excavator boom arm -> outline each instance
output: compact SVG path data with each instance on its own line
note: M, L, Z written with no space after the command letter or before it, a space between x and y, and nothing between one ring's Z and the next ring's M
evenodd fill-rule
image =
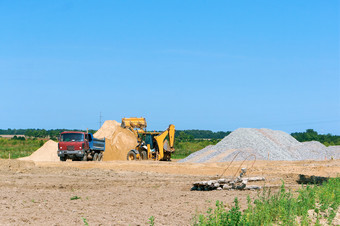
M159 151L158 156L158 160L163 160L165 156L164 157L164 152L166 151L173 152L174 150L175 129L175 126L171 124L168 128L168 129L163 132L157 136L155 138L156 141L158 146ZM164 141L167 136L168 136L169 140L169 150L164 150Z

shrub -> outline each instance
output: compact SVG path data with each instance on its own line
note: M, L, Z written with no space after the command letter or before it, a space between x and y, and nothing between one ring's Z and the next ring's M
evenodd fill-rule
M227 211L222 202L217 201L215 210L209 209L206 215L195 215L193 219L194 221L193 225L268 225L272 224L293 225L301 224L302 225L310 225L312 221L311 217L316 217L316 221L315 224L319 224L322 218L326 219L328 224L331 225L337 213L340 203L340 177L332 178L321 186L312 186L308 185L302 187L298 190L296 199L292 192L286 189L283 181L280 191L276 193L272 194L270 189L263 188L265 189L252 201L248 195L247 201L248 205L246 209L242 212L240 210L237 198L235 198L233 207ZM313 216L309 216L308 210L313 210Z

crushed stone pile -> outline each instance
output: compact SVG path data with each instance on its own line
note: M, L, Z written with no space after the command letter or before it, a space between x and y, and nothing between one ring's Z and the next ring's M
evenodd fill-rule
M329 146L328 148L327 146L327 151L328 151L330 155L333 155L331 156L335 159L340 159L340 146Z
M328 148L319 142L315 141L307 142L300 142L290 135L282 131L279 131L267 129L243 128L239 128L224 138L218 144L208 146L190 155L186 158L179 161L180 162L206 163L209 162L219 162L232 161L236 155L235 160L243 160L247 158L252 159L251 155L255 155L257 160L321 160L334 158L335 159L340 157L340 147L328 147Z
M52 140L49 140L41 147L34 152L29 156L27 157L19 158L19 160L24 160L41 161L60 161L60 160L57 154L58 148L58 143Z
M94 135L95 138L101 138L99 139L105 138L105 149L103 157L103 161L122 160L127 160L127 153L132 149L134 149L137 145L137 140L134 134L128 129L122 128L120 123L114 120L106 120L102 126Z

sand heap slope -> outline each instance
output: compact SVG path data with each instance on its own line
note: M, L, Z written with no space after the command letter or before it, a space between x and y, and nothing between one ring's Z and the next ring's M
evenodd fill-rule
M130 150L135 148L137 144L137 140L135 136L129 129L125 129L121 127L119 123L113 120L106 120L102 126L94 135L95 138L101 138L101 139L105 137L106 141L105 146L106 144L105 153L104 151L103 161L122 160L127 160L127 154Z
M101 127L94 135L94 137L99 139L108 138L112 138L117 128L120 128L120 123L114 120L108 120L104 122L104 123Z
M267 129L243 128L239 128L227 136L214 146L209 146L192 154L179 162L194 162L198 163L209 162L219 162L230 161L236 156L235 160L242 160L252 155L256 155L256 159L263 160L321 160L333 158L338 158L340 150L335 148L328 148L319 142L315 141L301 143L290 135L282 131L278 131Z
M41 147L30 155L30 156L22 158L19 158L19 160L23 160L42 161L58 161L60 160L57 154L58 148L58 143L52 140L49 140Z

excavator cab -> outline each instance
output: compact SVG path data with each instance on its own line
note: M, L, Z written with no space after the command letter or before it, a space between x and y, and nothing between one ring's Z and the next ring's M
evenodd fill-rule
M150 149L154 149L154 139L152 135L150 134L145 134L145 140L144 140L146 145L150 145Z

